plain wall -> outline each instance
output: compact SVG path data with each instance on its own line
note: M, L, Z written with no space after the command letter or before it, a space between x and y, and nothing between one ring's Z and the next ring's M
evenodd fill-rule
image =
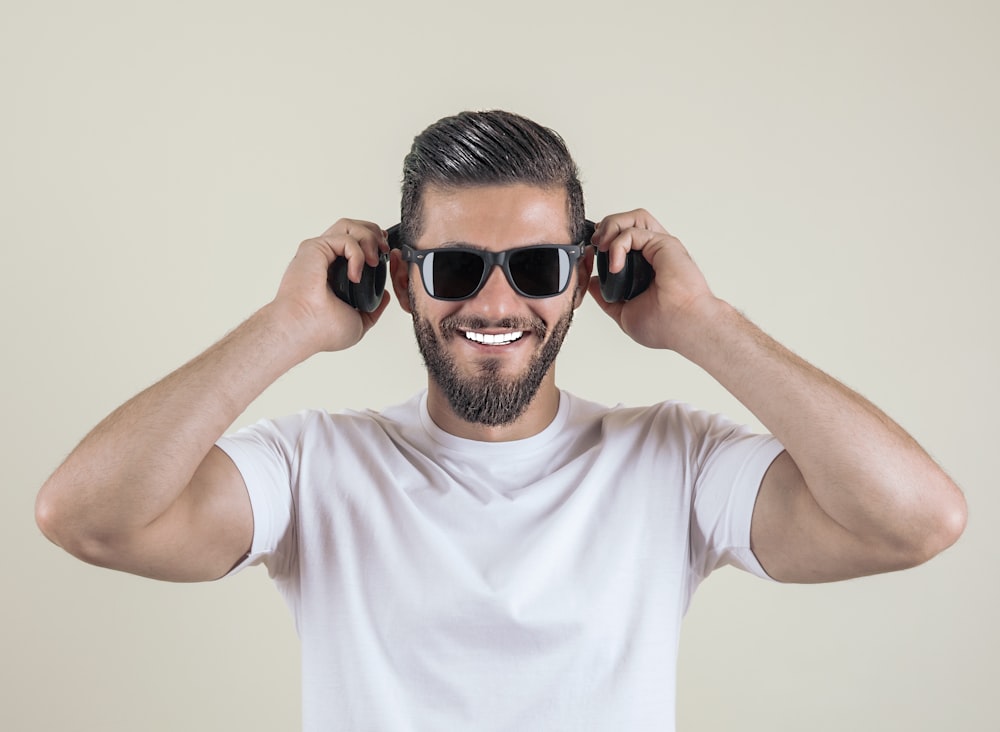
M567 3L245 2L5 2L0 7L0 198L3 449L0 512L5 560L0 603L0 728L7 730L286 730L300 724L298 650L291 618L262 568L205 586L164 584L86 566L45 541L32 521L35 491L79 439L111 409L203 349L269 299L297 245L343 216L396 222L401 162L414 135L440 117L465 109L507 108L559 130L581 167L590 217L645 206L685 242L715 290L779 340L877 403L912 433L967 491L969 530L952 550L912 571L826 586L779 586L727 569L708 579L693 601L681 643L678 723L681 730L1000 730L994 686L1000 675L997 454L993 432L998 413L998 264L1000 11L994 2L662 2ZM629 341L591 302L580 309L559 364L560 385L599 402L637 404L676 398L753 423L754 418L706 375L673 354L645 350ZM406 398L425 383L408 318L394 305L377 329L350 352L316 357L284 376L251 406L236 425L305 408L378 408Z

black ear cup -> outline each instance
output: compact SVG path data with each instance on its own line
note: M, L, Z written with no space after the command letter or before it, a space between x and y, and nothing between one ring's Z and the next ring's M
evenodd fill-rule
M381 302L386 282L388 254L381 254L379 264L373 267L366 264L363 268L361 280L358 284L350 281L347 274L347 259L339 256L329 267L327 280L330 287L336 296L353 307L364 312L373 312Z
M401 235L401 224L397 223L389 228L386 232L387 236L387 240L390 250L399 248L402 246Z
M607 252L597 252L597 266L602 295L606 302L616 302L629 300L637 296L647 289L652 281L654 274L652 266L648 263L639 250L627 252L625 266L617 273L610 273L609 268L609 257Z
M361 311L372 312L377 308L382 299L387 277L387 262L389 257L388 253L380 253L379 264L374 267L364 265L360 283L354 283L349 280L347 274L347 259L337 258L328 269L328 283L331 289L340 299ZM387 231L387 239L391 249L400 247L400 224L396 224Z
M609 268L609 256L607 252L598 251L596 256L599 281L603 298L607 302L627 301L639 295L648 288L653 279L654 274L652 266L647 262L640 251L630 251L626 256L625 266L617 273L610 273ZM597 225L589 220L585 220L585 243L590 243Z

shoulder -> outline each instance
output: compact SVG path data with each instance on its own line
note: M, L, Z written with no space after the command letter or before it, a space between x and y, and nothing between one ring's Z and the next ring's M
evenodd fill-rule
M570 401L570 423L577 425L600 423L609 436L640 432L647 435L651 432L701 439L709 435L745 429L723 415L711 413L680 401L667 401L638 406L616 405L611 407L586 400L574 395L564 392Z
M612 448L616 451L637 450L651 457L655 454L672 459L683 459L694 465L702 465L714 456L731 453L735 448L753 449L756 444L774 440L770 435L762 434L721 414L701 409L681 401L667 401L641 406L628 406L621 404L609 407L569 395L571 402L570 431L579 436L588 431L602 448Z
M272 444L286 451L297 451L309 446L325 445L355 438L369 439L380 437L391 437L407 430L419 421L418 408L419 396L404 403L380 410L344 410L332 412L316 408L306 409L279 417L261 419L227 436L226 440Z

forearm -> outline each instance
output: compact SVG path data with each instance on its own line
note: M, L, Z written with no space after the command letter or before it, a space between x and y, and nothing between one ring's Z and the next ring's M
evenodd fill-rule
M38 502L56 534L59 530L95 534L123 532L148 525L170 507L187 485L216 440L263 390L287 370L311 354L296 344L289 322L273 305L263 308L204 353L133 398L107 417L78 446L41 489Z
M914 566L954 543L964 528L967 508L960 490L906 432L865 399L788 351L715 296L682 243L666 231L648 212L640 209L604 218L595 231L593 243L620 264L629 251L639 250L656 272L649 290L627 302L604 303L595 277L590 289L596 301L635 341L648 347L674 350L704 369L746 406L784 445L788 454L777 457L761 480L751 523L751 547L771 576L788 581L828 581Z
M780 440L796 464L810 493L825 513L855 536L915 547L935 535L950 509L962 501L959 492L943 472L903 429L864 398L784 348L723 302L710 297L691 320L677 350L711 374L744 405Z

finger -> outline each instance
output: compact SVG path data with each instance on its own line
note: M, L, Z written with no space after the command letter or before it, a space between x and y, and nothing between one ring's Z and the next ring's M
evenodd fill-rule
M347 259L347 275L349 280L356 283L361 281L364 266L375 267L379 265L380 257L377 244L368 236L363 243L354 236L343 234L344 235L322 236L305 242L315 246L322 250L327 260L327 267L339 258Z
M663 235L658 232L633 227L623 230L606 245L609 258L609 272L618 273L624 268L628 252L635 250L640 252L651 242L662 239Z
M337 236L347 234L358 234L367 231L374 235L380 234L382 230L378 225L373 222L362 220L346 218L342 218L338 220L323 233L323 236Z
M374 261L372 261L371 251L366 251L364 246L354 238L346 235L343 239L343 250L341 256L347 257L348 263L348 279L355 283L360 283L365 265L374 266L378 263L377 255L374 256Z
M374 267L377 263L379 252L385 252L389 251L387 232L373 222L345 218L339 220L324 232L323 237L333 237L338 238L344 236L353 238L361 244L364 250L368 264Z
M624 230L632 228L642 229L667 234L666 230L659 221L644 209L637 209L630 211L608 215L597 225L592 242L602 251L609 241L617 236Z
M370 267L378 264L380 252L389 252L387 233L380 227L370 222L360 222L361 226L354 222L346 228L345 235L357 241L364 253L365 260Z

